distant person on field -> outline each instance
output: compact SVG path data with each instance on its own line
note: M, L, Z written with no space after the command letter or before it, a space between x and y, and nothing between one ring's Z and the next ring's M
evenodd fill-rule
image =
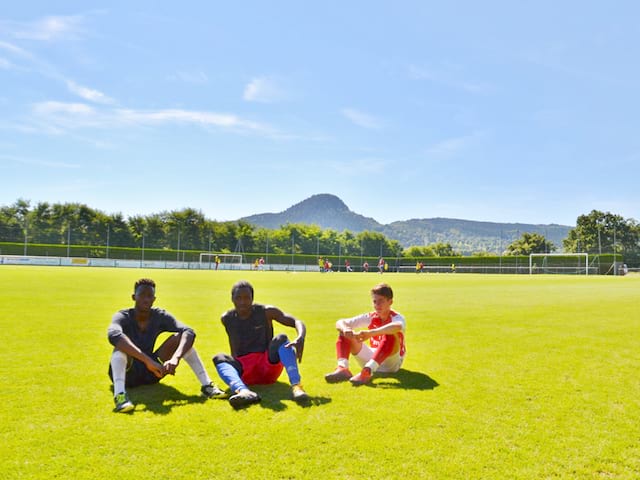
M254 303L254 290L250 282L240 281L233 285L231 295L234 308L223 314L221 320L226 330L230 345L231 355L217 354L213 358L218 374L231 389L232 395L229 399L230 404L237 409L260 401L260 396L247 386L256 384L274 384L285 368L292 388L292 399L299 403L306 403L309 399L307 393L303 390L298 365L302 358L306 333L306 328L303 322L273 306ZM298 335L291 342L285 334L274 335L273 321L295 329Z
M215 270L218 270L219 265L221 260L220 259L220 258L217 254L215 257Z
M318 261L319 270L322 274L325 271L324 266L324 261L321 256L320 258L319 256Z
M364 272L368 272L369 270L369 265L367 261L365 261L362 266Z
M193 346L195 337L194 331L179 321L167 311L153 307L156 286L154 280L142 278L135 283L132 298L135 303L133 308L124 309L115 313L108 329L108 340L114 347L111 357L109 375L113 381L115 408L115 412L131 412L135 407L129 399L125 389L141 385L158 383L166 374L174 375L182 358L193 371L201 384L201 393L208 398L220 398L226 395L212 382L206 371L198 354ZM154 350L156 339L163 332L174 333Z
M259 262L259 269L264 271L265 261L263 257L260 257Z
M378 270L380 274L382 274L385 268L385 261L383 257L380 257L378 261Z
M347 272L351 272L353 271L350 265L350 261L347 259L345 259L345 271Z
M402 365L406 351L405 346L405 334L406 322L404 317L391 309L393 302L393 291L389 285L382 283L372 288L371 294L374 311L349 318L337 320L336 325L339 335L336 343L337 361L337 366L336 370L325 375L325 380L329 383L335 383L349 380L354 386L370 383L373 373L378 372L397 372ZM352 354L362 368L361 372L354 376L349 368L349 358Z

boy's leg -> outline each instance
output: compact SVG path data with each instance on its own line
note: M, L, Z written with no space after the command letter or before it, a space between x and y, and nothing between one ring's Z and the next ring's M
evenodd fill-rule
M213 383L205 369L205 368L194 346L183 355L183 358L191 368L201 384L201 393L208 398L221 398L226 397L225 392L220 389Z
M269 345L268 354L269 362L273 364L281 362L287 372L291 385L295 385L300 383L300 378L295 349L284 347L289 341L287 336L283 334L280 334L273 338Z
M154 356L159 359L163 362L168 360L172 357L176 350L180 342L180 333L175 333L170 336L158 347L154 353Z
M325 375L325 380L329 383L336 383L348 380L353 376L349 368L349 356L352 354L357 355L362 351L363 343L354 338L348 338L343 335L339 335L336 345L337 363L337 369Z
M287 336L283 334L279 334L270 342L269 349L269 363L277 363L272 360L278 360L284 367L287 373L292 389L292 397L297 402L306 402L309 398L301 385L301 378L298 365L295 348L286 346L289 341Z
M217 354L212 359L216 369L220 377L231 389L232 393L235 393L242 389L247 389L247 385L243 381L241 377L243 369L242 364L237 360L231 356L226 354Z
M229 355L223 354L218 354L213 357L213 362L220 377L231 389L232 393L229 401L232 406L237 409L260 401L259 395L248 388L241 378L243 370L242 364L236 359Z
M182 357L192 370L201 384L201 393L209 398L215 398L224 397L225 393L213 384L196 350L193 346ZM163 342L154 353L154 356L164 362L172 357L180 343L180 333L174 333Z
M393 335L384 335L376 349L372 351L372 354L365 364L361 372L350 379L351 383L355 385L362 385L371 381L371 377L378 369L383 362L399 349L399 340Z
M114 350L111 357L110 362L109 375L113 382L114 394L115 412L125 413L130 412L135 408L134 404L130 401L126 392L126 377L128 360L128 356L123 352L118 350Z

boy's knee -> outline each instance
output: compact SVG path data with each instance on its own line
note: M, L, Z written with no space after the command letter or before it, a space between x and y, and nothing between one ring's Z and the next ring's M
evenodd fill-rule
M216 354L212 359L212 360L215 366L221 363L234 363L234 358L227 354L225 354L219 353L221 354Z
M272 343L276 348L278 348L283 345L287 343L288 343L289 340L286 334L279 334L273 338Z

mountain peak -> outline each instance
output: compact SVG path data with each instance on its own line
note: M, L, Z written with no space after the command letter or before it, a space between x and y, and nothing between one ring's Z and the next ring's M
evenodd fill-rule
M383 226L373 219L352 212L340 198L331 194L324 193L314 195L302 201L279 213L264 213L242 218L241 220L266 228L276 229L285 224L290 223L313 224L338 231L349 230L357 232L367 230L380 230Z
M346 204L338 197L332 194L322 193L324 194L316 194L294 205L284 212L289 212L301 209L314 209L319 208L329 210L344 212L348 212L350 211Z

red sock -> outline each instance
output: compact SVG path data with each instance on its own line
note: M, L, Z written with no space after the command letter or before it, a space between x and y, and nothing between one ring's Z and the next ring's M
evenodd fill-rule
M350 355L351 349L351 345L349 340L345 336L340 335L336 343L337 358L343 358L348 359Z

